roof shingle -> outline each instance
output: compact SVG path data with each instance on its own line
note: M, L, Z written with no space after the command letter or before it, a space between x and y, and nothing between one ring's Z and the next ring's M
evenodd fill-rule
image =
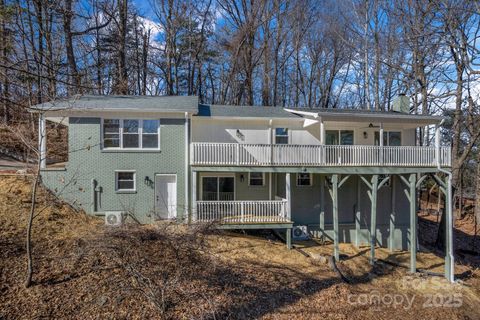
M115 110L124 111L151 111L174 112L187 112L196 113L198 109L198 96L136 96L114 95L79 95L68 99L52 101L33 106L32 109L42 111L75 110L88 111L86 110L107 111Z

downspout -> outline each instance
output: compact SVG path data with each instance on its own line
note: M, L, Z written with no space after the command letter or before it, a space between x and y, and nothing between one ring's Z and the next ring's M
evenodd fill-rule
M271 118L269 121L269 130L268 135L269 133L268 142L270 149L270 158L272 162L273 156L273 152L272 139L273 141L272 134L273 136L272 124L273 120ZM272 200L273 196L272 195L272 176L273 176L272 172L269 172L269 200Z
M189 184L189 163L190 159L189 150L189 138L188 117L188 112L185 112L185 122L184 126L185 126L184 130L185 136L185 151L184 149L185 155L185 171L184 175L185 179L185 206L184 215L183 219L186 219L187 222L189 218Z
M453 244L453 226L452 203L452 173L449 171L441 168L440 157L440 127L444 122L443 118L440 123L436 126L435 130L436 162L437 166L437 170L447 175L448 181L446 188L446 199L448 199L448 205L445 209L446 217L446 248L445 275L446 279L450 282L454 282L454 267Z
M97 204L96 189L97 183L95 179L91 179L91 201L91 213L95 214L96 212L97 214Z

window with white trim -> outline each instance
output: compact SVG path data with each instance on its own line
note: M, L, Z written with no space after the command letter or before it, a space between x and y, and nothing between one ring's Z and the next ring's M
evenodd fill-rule
M139 148L140 144L139 143L139 120L127 119L123 119L125 120L122 120L123 125L122 126L122 134L123 142L122 147L125 148Z
M325 144L328 145L353 145L354 143L354 131L350 130L326 130L325 135Z
M264 184L264 173L262 172L250 172L249 175L249 186L263 186Z
M132 149L136 150L140 149L153 150L158 150L160 147L160 121L156 119L103 119L102 130L103 135L102 139L103 145L103 149Z
M135 171L116 171L115 174L115 190L118 191L136 191L136 175Z
M311 186L312 184L312 174L310 173L297 173L297 186Z
M103 122L103 147L106 148L119 148L120 146L120 120L118 119L104 119Z
M401 146L402 142L401 131L384 131L383 134L383 145L386 146ZM375 145L380 145L380 135L379 131L375 131L374 137L374 141Z
M288 144L289 139L288 138L288 128L275 128L275 144Z

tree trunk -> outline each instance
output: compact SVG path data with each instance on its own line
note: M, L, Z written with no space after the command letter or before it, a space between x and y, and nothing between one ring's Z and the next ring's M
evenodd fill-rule
M126 45L127 35L128 5L127 0L121 0L118 5L119 5L119 37L117 63L117 75L115 93L119 94L128 95L128 78L126 60L127 50Z
M474 229L475 227L473 242L473 250L475 251L476 240L477 234L477 224L479 220L480 222L480 155L477 155L477 168L476 181L475 196L475 200L474 221Z
M65 41L65 47L69 72L70 83L67 87L68 95L79 93L81 93L80 82L80 78L78 72L76 60L74 52L73 43L73 38L72 34L71 25L73 15L72 6L72 0L65 0L65 5L63 15L63 26Z
M24 284L26 288L30 287L32 285L33 269L33 260L31 239L32 235L32 230L34 217L36 206L37 188L41 178L40 173L41 159L41 155L39 151L38 155L36 172L32 184L31 205L29 215L27 222L26 244L27 258L27 268L26 279ZM46 137L42 137L39 139L46 139Z
M262 89L262 105L266 106L270 105L270 62L269 39L270 34L268 30L268 24L266 24L264 28L264 32L263 55L263 66Z
M148 30L148 32L143 35L143 40L142 61L142 77L143 75L142 84L142 95L146 95L147 91L147 85L148 65L148 52L150 37L150 30Z

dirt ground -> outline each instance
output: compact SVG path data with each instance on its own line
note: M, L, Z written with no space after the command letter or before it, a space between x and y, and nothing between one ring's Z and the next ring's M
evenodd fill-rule
M373 268L368 263L369 247L356 248L348 244L341 245L341 261L337 264L341 275L322 260L333 252L331 244L321 245L314 241L295 243L295 250L287 250L284 244L270 232L240 233L226 233L215 231L210 226L188 227L165 223L154 226L133 226L118 228L105 228L101 220L77 212L42 190L37 204L39 211L34 223L34 285L26 290L23 285L25 274L25 225L30 202L30 183L28 178L0 177L0 319L64 318L73 319L95 319L99 318L128 319L383 319L480 319L480 275L476 261L459 256L456 268L457 284L448 284L443 278L419 273L414 275L407 274L409 252L391 252L380 248L375 251L379 260ZM443 259L440 251L418 253L418 267L433 272L443 273ZM436 221L420 218L420 233ZM421 236L424 247L429 247L431 239ZM457 232L457 237L469 235L462 232Z

